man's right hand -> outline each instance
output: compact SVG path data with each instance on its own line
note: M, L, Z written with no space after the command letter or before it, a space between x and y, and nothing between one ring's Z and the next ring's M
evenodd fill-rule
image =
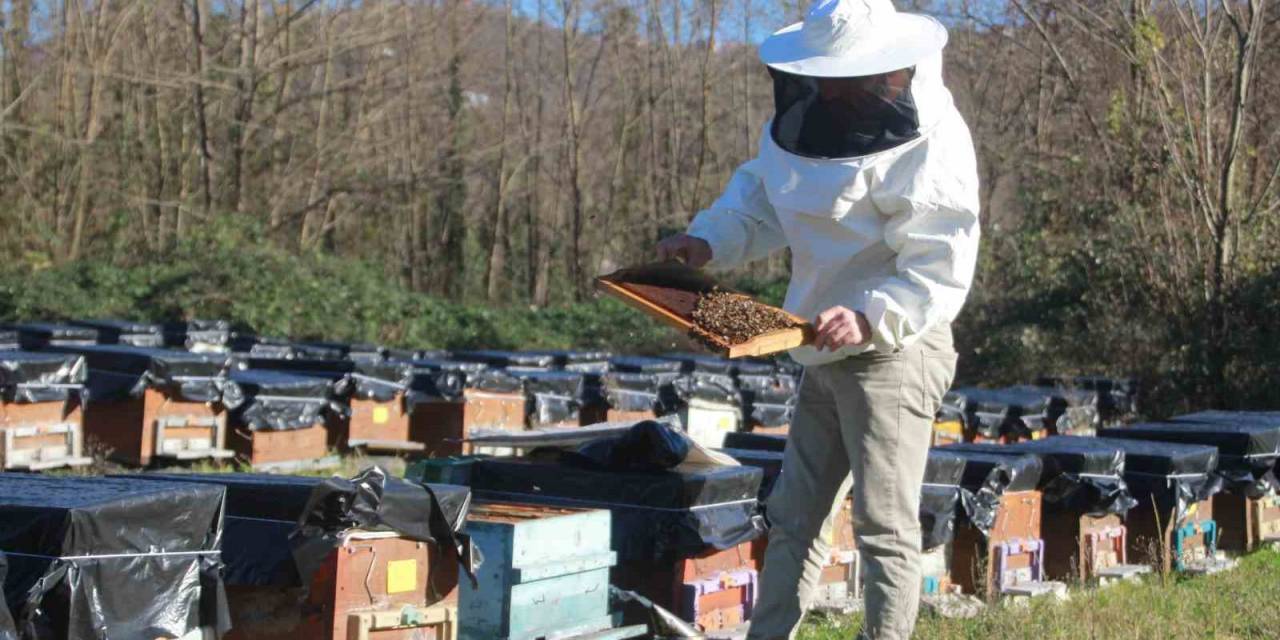
M704 239L681 233L664 239L657 244L657 258L663 261L673 259L678 260L693 268L701 268L711 260L713 255L710 245Z

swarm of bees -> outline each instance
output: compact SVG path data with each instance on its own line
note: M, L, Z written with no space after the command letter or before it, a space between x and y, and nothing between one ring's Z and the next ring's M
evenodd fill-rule
M748 296L718 289L700 295L691 316L695 326L691 333L692 337L710 346L717 347L716 338L732 345L741 344L755 337L769 332L799 326L793 319L781 311L757 302Z

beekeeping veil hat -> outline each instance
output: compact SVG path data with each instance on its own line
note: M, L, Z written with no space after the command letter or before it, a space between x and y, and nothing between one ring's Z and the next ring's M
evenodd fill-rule
M775 114L770 128L773 141L784 150L804 157L830 159L858 157L890 149L915 139L952 106L950 95L941 84L941 52L947 41L947 30L933 18L896 11L891 0L816 0L803 21L778 30L759 47L762 61L768 66L774 82Z

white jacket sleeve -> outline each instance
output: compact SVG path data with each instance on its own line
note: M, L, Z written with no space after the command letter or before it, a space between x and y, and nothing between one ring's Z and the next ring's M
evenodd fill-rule
M711 246L713 258L706 268L718 270L731 269L762 258L786 246L787 242L774 210L768 200L761 180L752 170L750 161L737 169L720 197L707 209L700 212L694 219L687 230L688 234L705 240Z
M885 189L873 197L878 208L887 216L884 241L896 254L896 275L878 280L870 290L863 310L872 329L872 341L877 351L895 351L911 345L921 334L957 316L970 290L976 265L980 233L977 171L966 171L966 165L975 166L970 145L957 146L956 152L937 154L918 171L902 176L904 184L885 184Z

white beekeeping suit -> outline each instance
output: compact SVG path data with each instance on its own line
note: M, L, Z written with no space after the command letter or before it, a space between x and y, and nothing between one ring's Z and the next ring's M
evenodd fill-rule
M872 342L827 353L804 346L791 354L804 365L835 361L866 350L899 350L939 323L953 320L962 306L972 281L979 237L979 200L976 164L970 133L942 79L941 44L920 49L907 95L918 117L914 135L899 135L861 154L842 157L818 157L793 144L790 151L775 141L773 121L765 127L757 157L738 168L721 198L695 218L687 233L706 240L712 249L711 269L731 268L789 246L793 254L792 273L785 308L806 319L838 304L864 313L872 329ZM775 75L775 86L781 71L810 80L824 73L859 76L829 59L777 63L787 54L766 43L760 53ZM880 64L851 70L890 71L901 61L872 59ZM879 4L854 1L821 3L814 9L838 11L845 5ZM856 143L848 145L851 154L861 150ZM819 132L816 139L831 139Z
M682 258L694 267L731 268L788 246L793 254L786 308L815 322L815 344L791 352L805 367L782 469L765 506L771 528L749 640L791 639L817 593L817 583L831 557L831 512L851 495L857 550L863 559L865 614L860 639L906 640L911 636L920 599L922 538L918 512L933 419L954 376L957 358L950 329L971 287L979 238L978 178L971 136L941 78L946 29L932 18L897 12L889 0L818 0L802 22L774 33L759 50L774 82L774 114L762 133L759 154L736 171L721 198L694 219L688 231L660 242L658 256Z

